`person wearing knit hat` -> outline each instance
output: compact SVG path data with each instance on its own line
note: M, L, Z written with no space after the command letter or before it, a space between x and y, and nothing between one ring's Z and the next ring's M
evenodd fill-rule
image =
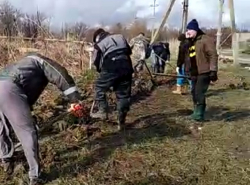
M194 19L190 21L187 26L187 30L192 30L199 31L199 25L196 19Z
M188 48L189 56L189 60L186 61L189 63L184 65L190 66L190 71L189 69L188 74L191 78L192 84L192 89L191 91L193 100L194 108L193 114L191 116L192 119L196 121L204 121L204 117L206 108L206 99L205 95L209 87L211 81L213 82L217 81L218 59L215 43L212 38L206 35L199 27L198 21L196 19L192 19L187 25L186 37L189 41L189 50Z

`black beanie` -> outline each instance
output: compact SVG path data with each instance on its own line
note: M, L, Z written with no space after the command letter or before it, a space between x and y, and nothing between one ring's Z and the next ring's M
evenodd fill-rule
M93 35L93 41L95 44L97 36L102 33L105 33L105 30L101 28L100 28L96 30Z
M191 20L188 24L187 27L188 30L192 30L199 31L199 25L196 19Z

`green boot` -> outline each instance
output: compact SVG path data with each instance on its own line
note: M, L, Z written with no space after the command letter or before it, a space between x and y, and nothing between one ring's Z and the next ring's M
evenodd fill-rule
M196 121L200 122L204 121L204 117L205 111L206 106L204 105L197 105L195 110L196 110L194 114L192 115L192 119Z
M197 115L196 116L197 112L197 105L194 105L193 113L189 116L191 117L189 118L194 119Z

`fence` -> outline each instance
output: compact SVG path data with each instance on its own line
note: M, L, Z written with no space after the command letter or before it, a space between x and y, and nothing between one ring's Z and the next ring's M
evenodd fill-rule
M239 52L244 53L250 54L250 33L237 33L237 39L239 50Z
M92 44L85 41L65 40L56 39L40 38L35 39L31 38L19 37L12 37L0 36L1 54L1 64L4 61L16 60L17 57L23 53L29 51L37 51L59 61L63 61L65 65L76 65L82 70L87 69L91 69L92 63L91 51L93 50Z

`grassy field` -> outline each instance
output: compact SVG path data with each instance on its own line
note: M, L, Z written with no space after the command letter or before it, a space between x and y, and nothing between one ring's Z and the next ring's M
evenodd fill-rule
M250 71L226 67L219 71L219 81L212 85L208 93L206 121L198 134L190 131L190 125L195 124L186 118L192 111L191 95L176 95L172 94L175 82L169 79L159 78L160 85L155 90L151 92L134 89L132 93L140 96L134 96L131 110L128 116L128 129L124 132L117 132L115 124L115 114L110 115L113 121L107 122L94 122L92 132L86 132L85 126L75 124L78 120L68 115L56 121L49 119L61 114L61 107L67 108L63 99L57 98L59 94L55 87L49 86L37 103L34 112L39 117L40 135L40 154L43 173L48 181L47 185L246 185L250 184L250 146L249 142L250 134L250 127L248 123L250 93ZM66 52L65 45L48 45L48 55L66 66L76 79L79 86L86 99L86 103L89 107L93 99L93 81L95 74L90 71L82 75L78 65L81 58L80 52L72 53ZM6 176L0 167L0 184L9 185L27 185L27 164L22 151L15 154L16 166L13 176ZM173 59L178 48L178 42L174 41L170 45ZM175 61L171 61L171 65L174 65ZM14 57L16 52L12 49ZM109 98L111 102L114 98ZM173 70L170 66L169 71Z
M201 132L194 137L188 127L193 123L184 118L191 112L192 104L190 95L174 95L170 92L174 89L171 83L161 85L150 94L143 96L133 104L128 119L128 129L124 132L118 133L113 123L103 123L97 122L93 125L102 128L86 139L85 127L77 126L60 131L55 128L52 134L52 125L43 125L50 137L41 144L41 152L42 168L48 180L48 185L56 184L61 185L148 185L245 185L250 184L250 146L249 104L250 96L249 91L250 72L237 69L227 69L220 72L218 82L209 89L207 104L208 104L206 117L209 121L205 122ZM14 175L8 178L1 170L0 175L1 184L7 185L18 184L26 179L27 167L23 154L19 154L17 165ZM39 138L43 139L46 135L44 131Z

